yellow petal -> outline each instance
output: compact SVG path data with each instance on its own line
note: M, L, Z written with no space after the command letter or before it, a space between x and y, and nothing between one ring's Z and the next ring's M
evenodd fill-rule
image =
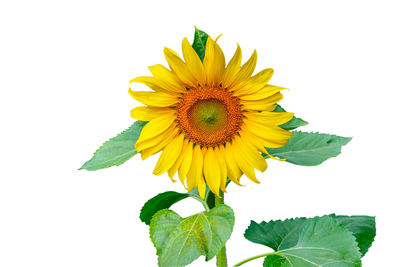
M221 173L220 180L221 178L220 187L221 191L226 192L226 188L227 172L227 168L224 155L223 154L221 151L221 148L217 147L215 149L216 160L217 158L220 169L220 175ZM222 147L223 149L223 146Z
M294 114L295 113L285 112L267 112L265 111L261 112L257 112L251 111L253 112L247 112L246 115L247 118L253 121L257 121L263 124L270 124L279 126L289 121L293 118Z
M182 157L180 155L168 171L168 175L173 182L175 182L177 181L173 178L182 161ZM184 183L182 184L186 187Z
M206 185L206 184L203 177L200 177L200 179L198 183L198 189L200 197L204 200L205 199Z
M268 138L285 139L289 139L294 134L275 125L263 123L259 122L259 121L248 118L244 120L244 124L246 125L247 129L258 136L263 135L270 137Z
M193 153L191 165L188 173L187 178L188 191L189 191L196 187L200 183L203 178L203 154L199 145L196 145L193 150ZM200 192L200 187L199 190Z
M222 80L223 75L225 70L225 58L223 53L220 47L209 37L208 37L206 45L205 56L203 61L207 82L210 85L214 86L218 86Z
M235 76L238 72L240 69L242 56L242 52L240 46L238 45L235 53L230 61L227 66L225 72L223 76L223 87L225 88L230 87L233 81Z
M193 152L193 143L192 143L187 140L184 145L183 152L182 150L183 159L180 167L178 171L178 175L183 184L186 177L188 173L192 162Z
M138 101L146 105L156 107L168 107L175 106L179 101L180 100L176 97L172 96L168 94L157 92L137 91L133 91L129 88L129 92L132 97Z
M176 161L182 150L183 142L184 135L182 134L178 136L178 137L173 139L172 142L167 145L163 151L159 159L153 172L153 174L158 175L160 175L165 172L170 168L171 168L175 161Z
M244 138L237 137L233 140L237 141L235 143L241 148L242 154L246 159L249 164L254 167L258 170L262 172L266 170L267 166L266 160L262 157L262 155L258 152L256 148L251 145L251 143L247 142L244 141Z
M243 106L243 110L247 110L266 111L271 111L271 108L275 109L275 104L283 99L283 95L281 93L277 93L269 97L258 100L242 100L241 98L240 102Z
M146 107L140 106L142 107L135 107L135 108L131 110L131 117L137 120L145 121L149 121L161 116L170 114L172 117L175 112L175 110L168 108L151 107L145 106Z
M239 84L250 77L254 71L257 61L257 54L255 49L252 55L248 61L243 65L239 71L235 76L235 78L232 84L233 87L238 84Z
M182 48L183 56L187 66L193 75L197 80L199 83L203 85L205 81L205 73L204 69L203 64L201 60L187 39L188 38L184 38L182 44Z
M263 141L258 138L258 137L247 131L247 130L244 126L241 130L240 134L243 139L250 144L260 152L267 153L268 153L263 144Z
M232 142L232 146L231 146L233 154L235 158L235 160L239 167L246 176L251 180L256 183L260 183L257 179L255 175L254 167L247 159L245 155L244 155L241 147L237 145L237 140L240 137L236 137Z
M142 160L146 159L150 156L159 152L162 150L177 136L178 132L178 128L174 127L170 127L170 130L168 130L164 133L156 137L149 140L144 141L144 142L140 144L145 147L140 151Z
M174 121L176 116L164 115L156 118L152 120L144 126L141 132L138 140L136 143L136 148L138 149L139 144L142 142L151 138L159 135L168 129Z
M152 73L156 82L162 87L171 92L178 93L185 93L186 91L185 87L184 85L176 75L176 74L172 72L165 67L159 64L148 67L151 73Z
M150 148L156 146L160 143L162 143L165 139L170 138L172 138L177 131L177 127L173 125L172 125L158 135L154 137L140 140L140 136L139 135L139 140L136 142L135 147L138 152L142 152L142 150Z
M174 72L177 76L183 83L193 87L197 86L195 77L192 74L189 70L186 65L179 56L177 56L175 52L168 48L165 48L164 51L165 56L168 63L170 67Z
M131 80L130 83L136 82L144 84L153 90L157 92L159 92L172 95L177 96L177 93L170 90L167 89L169 88L165 88L164 84L161 83L153 77L145 76L140 76L142 77L137 77Z
M168 171L168 175L171 179L171 180L175 181L173 178L175 174L178 170L181 165L184 158L185 151L186 147L187 141L184 141L183 144L182 151L179 155L177 159L172 166ZM184 187L187 188L185 184L185 177L182 178L184 179L180 179Z
M203 168L204 170L204 175L206 182L210 189L215 195L219 196L219 192L221 180L220 177L221 177L220 168L217 157L215 153L213 148L207 148L209 149L203 148L207 151L205 151L204 164Z
M254 127L246 125L245 124L242 128L242 132L250 133L258 138L261 142L264 147L273 148L278 148L283 146L287 144L288 140L283 138L280 138L272 137L265 133L257 131L255 131Z
M225 157L225 161L227 166L227 174L230 179L231 180L235 183L239 185L241 185L240 182L240 177L242 176L242 172L239 167L233 155L233 151L231 147L232 146L230 143L226 143L225 152L224 154L223 150L222 148L222 153L223 153Z
M273 74L273 69L269 68L262 71L261 71L254 76L246 80L232 88L233 91L235 96L239 96L239 97L247 95L251 95L256 93L260 91L262 88L266 86L268 82L271 78Z
M287 89L285 88L271 85L267 85L265 86L256 92L247 94L243 94L240 98L242 100L257 100L266 99L272 96L281 91Z

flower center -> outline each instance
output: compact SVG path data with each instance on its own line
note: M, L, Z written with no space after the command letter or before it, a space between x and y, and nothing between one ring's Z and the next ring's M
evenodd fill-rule
M225 90L220 88L210 88L206 89L191 89L183 96L181 101L177 106L177 121L179 126L187 138L193 142L204 146L211 147L231 141L233 137L239 130L242 124L243 118L241 107L238 99Z

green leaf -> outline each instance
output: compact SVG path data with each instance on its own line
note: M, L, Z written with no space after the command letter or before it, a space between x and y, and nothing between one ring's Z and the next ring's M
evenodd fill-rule
M292 130L302 126L308 125L309 123L300 118L294 116L291 120L279 126L282 128L288 130ZM275 109L274 112L287 112L281 106L277 104Z
M318 165L330 158L339 155L341 152L341 147L347 144L352 138L343 137L327 134L293 131L294 135L289 140L288 144L280 148L269 148L267 149L270 154L279 158L284 158L288 162L299 165L308 166L313 166ZM263 153L264 158L268 158L269 157Z
M357 267L361 266L360 255L356 240L352 233L343 226L331 216L324 216L311 219L305 221L301 220L298 222L302 225L300 233L292 235L290 230L283 236L276 235L275 237L268 238L270 242L274 241L275 253L270 253L266 258L263 266L270 267L282 266L287 267L311 267L315 266L350 267ZM293 226L296 226L296 220L293 220L289 223ZM295 227L294 231L298 232L299 228ZM297 235L297 239L293 238Z
M267 222L264 221L259 224L251 220L250 226L246 230L244 235L249 241L267 246L275 250L285 249L281 247L284 239L286 246L290 247L295 245L303 229L304 225L312 219L301 217L303 218L289 219L283 221L279 220ZM338 216L333 214L328 216L330 216L352 233L355 237L362 256L366 253L374 240L376 232L375 217L365 216Z
M138 153L135 148L135 144L138 139L142 129L147 122L140 121L136 121L132 126L115 137L106 142L95 152L93 157L83 165L80 169L85 169L91 171L106 168L113 166L119 166L132 157Z
M263 263L263 267L276 267L289 266L291 265L287 265L287 262L285 257L275 254L271 254L266 257Z
M168 192L161 193L152 198L146 202L142 208L140 213L140 217L141 221L149 225L152 218L154 214L160 210L169 208L170 207L174 204L188 197L189 196L188 194L180 193L173 191L166 191Z
M192 216L185 218L180 217L177 213L167 209L158 211L153 217L150 224L150 237L157 250L159 266L184 266L189 264L202 255L206 255L206 260L212 259L225 244L232 232L234 223L234 214L231 208L225 205L220 205L207 212L202 212Z
M364 256L373 243L376 233L375 217L365 216L336 216L335 219L342 225L352 232L355 237L361 252L362 256Z
M194 39L193 42L192 46L202 61L203 61L205 55L205 51L206 43L208 38L208 34L200 30L195 27Z
M251 220L250 226L246 229L244 236L247 239L252 242L264 245L270 247L276 251L280 249L284 239L287 246L293 246L296 244L300 234L304 226L307 221L307 218L298 218L294 219L288 219L284 221L279 220L275 221L257 223Z

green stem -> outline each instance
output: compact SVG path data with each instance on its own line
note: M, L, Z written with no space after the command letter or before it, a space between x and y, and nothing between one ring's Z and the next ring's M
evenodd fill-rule
M251 257L240 262L233 266L236 267L237 267L243 264L258 258L265 257L273 254L277 254L274 252L270 253L268 253L255 256Z
M227 260L226 251L226 247L224 246L217 254L217 267L227 267ZM216 196L215 197L215 206L222 205L224 204L224 193L220 191L220 197Z
M190 198L191 196L194 200L195 199L200 202L203 206L206 212L210 211L211 207L210 208L206 200L204 200L197 196L192 194L190 194Z

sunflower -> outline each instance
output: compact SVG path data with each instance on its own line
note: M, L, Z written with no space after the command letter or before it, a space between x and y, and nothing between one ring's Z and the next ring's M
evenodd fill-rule
M268 68L252 76L256 65L257 55L256 50L246 63L241 66L242 54L239 44L230 62L225 65L225 57L217 42L208 36L203 62L185 37L182 43L183 60L171 49L165 48L164 53L170 69L158 64L150 67L151 77L146 76L134 78L131 82L140 82L150 87L153 91L135 91L129 89L130 96L147 106L133 108L130 115L135 119L149 122L145 125L136 144L136 150L140 153L143 160L154 154L162 151L154 170L155 176L167 172L172 181L177 171L180 180L188 191L197 187L200 195L204 199L207 184L213 193L219 196L220 190L224 192L227 178L240 185L240 178L244 174L252 181L258 183L254 169L264 172L268 165L260 152L268 154L266 148L276 148L284 146L293 133L278 127L293 118L293 113L283 112L273 112L277 104L283 97L280 91L286 88L267 84L274 71Z

